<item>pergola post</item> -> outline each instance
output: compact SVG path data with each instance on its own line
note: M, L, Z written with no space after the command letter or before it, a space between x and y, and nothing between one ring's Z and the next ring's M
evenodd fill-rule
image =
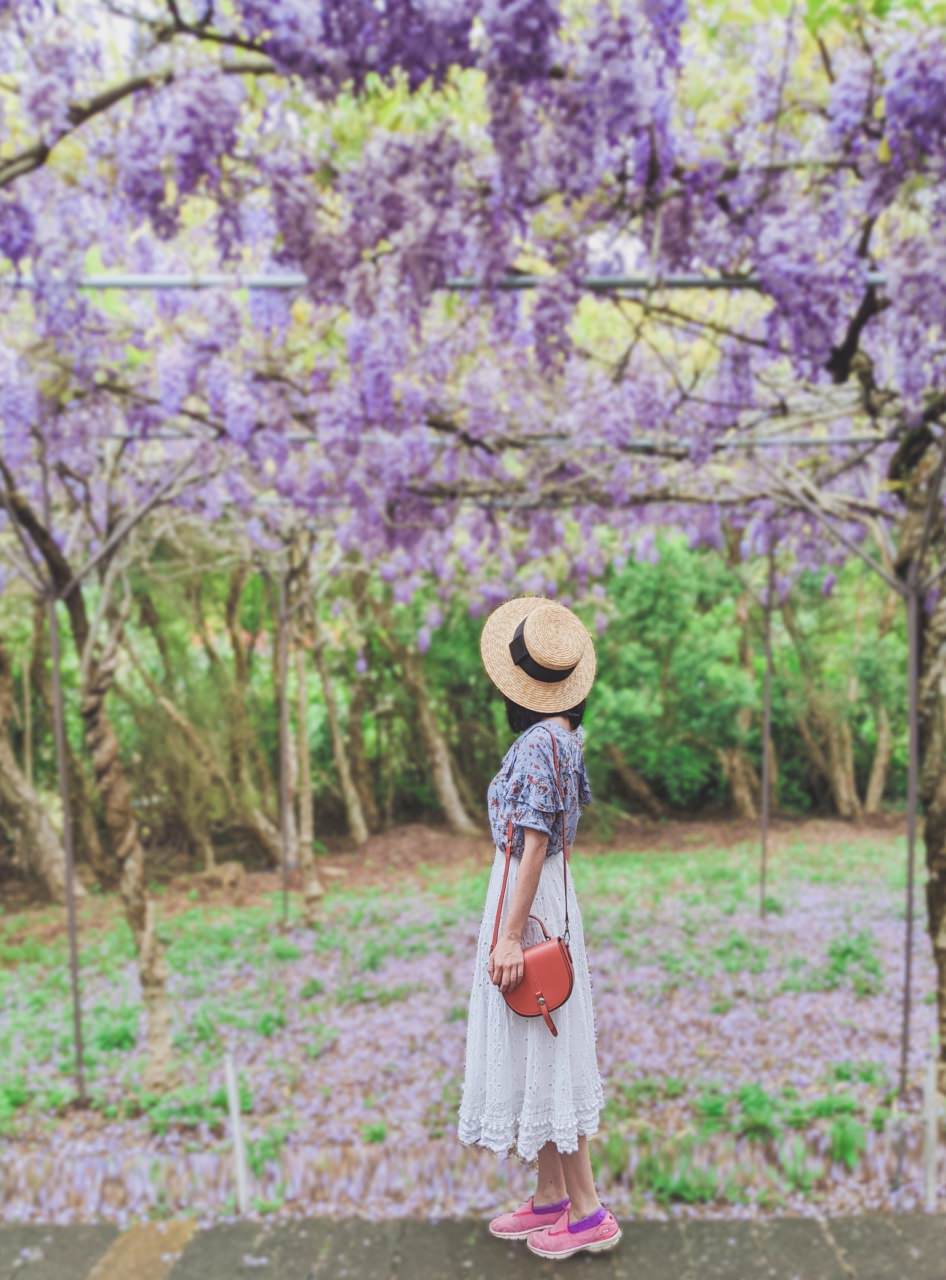
M770 806L771 702L772 662L771 631L771 617L773 605L774 577L774 550L770 544L767 554L767 577L763 603L763 643L765 662L763 693L763 720L762 743L760 824L761 849L760 868L759 903L760 918L765 919L765 897Z

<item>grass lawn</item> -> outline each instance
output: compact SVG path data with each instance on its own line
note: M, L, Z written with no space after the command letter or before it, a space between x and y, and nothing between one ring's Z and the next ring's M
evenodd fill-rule
M420 864L401 882L328 889L318 926L277 929L282 899L272 892L246 906L188 903L160 923L168 949L181 1084L164 1096L141 1089L142 1010L129 930L111 903L88 901L82 908L83 1005L91 1111L74 1109L67 953L59 908L33 909L0 921L0 1205L6 1220L76 1221L193 1214L206 1223L235 1211L223 1074L223 1050L232 1049L238 1068L256 1212L271 1214L359 1213L368 1216L484 1214L531 1192L531 1177L519 1161L460 1146L455 1135L474 951L489 876L488 853L478 862ZM918 866L911 1091L904 1182L892 1191L905 883L904 838L830 823L799 823L773 843L768 878L767 919L758 918L758 843L724 843L690 851L576 852L571 867L585 925L598 1025L598 1056L607 1102L591 1146L601 1194L615 1213L645 1217L837 1213L920 1208L919 1087L934 1025L933 974Z

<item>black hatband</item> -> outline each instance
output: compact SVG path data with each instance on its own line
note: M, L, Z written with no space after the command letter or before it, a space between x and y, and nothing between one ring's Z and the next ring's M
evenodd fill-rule
M519 624L509 645L510 651L514 664L518 666L527 674L540 681L548 683L557 683L563 681L576 669L578 662L565 669L551 669L540 664L529 654L524 636L525 617Z

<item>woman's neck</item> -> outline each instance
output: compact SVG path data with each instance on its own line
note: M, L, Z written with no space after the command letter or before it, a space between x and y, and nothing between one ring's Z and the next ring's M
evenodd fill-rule
M548 717L547 721L557 724L566 729L570 732L574 732L570 721L564 715L558 715L556 716Z

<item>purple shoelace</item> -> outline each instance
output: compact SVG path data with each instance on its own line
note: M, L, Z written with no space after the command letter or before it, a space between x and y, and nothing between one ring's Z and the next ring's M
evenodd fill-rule
M587 1217L573 1224L568 1223L568 1231L571 1233L578 1233L593 1227L604 1221L607 1215L607 1209L603 1206L599 1206L599 1209Z
M555 1211L561 1213L570 1203L569 1197L566 1197L559 1202L543 1206L537 1206L533 1204L533 1212L541 1214Z

